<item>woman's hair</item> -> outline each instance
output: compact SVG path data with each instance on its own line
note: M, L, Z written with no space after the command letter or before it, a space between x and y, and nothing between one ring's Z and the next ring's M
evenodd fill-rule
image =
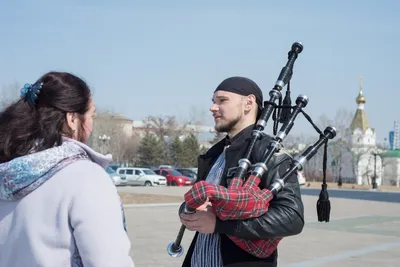
M91 95L88 85L81 79L69 73L63 72L49 72L40 78L34 85L41 85L36 101L32 104L28 97L23 97L10 105L0 112L0 163L9 161L13 159L27 154L33 151L39 151L62 144L62 135L72 137L72 130L66 125L66 113L76 113L82 124L78 132L78 140L82 141L84 133L83 127L84 119L84 114L88 111L90 103Z

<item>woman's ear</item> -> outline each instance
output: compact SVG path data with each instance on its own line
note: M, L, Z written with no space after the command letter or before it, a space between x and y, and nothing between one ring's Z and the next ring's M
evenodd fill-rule
M77 131L78 122L77 117L75 113L67 113L66 116L67 125L70 130L74 133Z

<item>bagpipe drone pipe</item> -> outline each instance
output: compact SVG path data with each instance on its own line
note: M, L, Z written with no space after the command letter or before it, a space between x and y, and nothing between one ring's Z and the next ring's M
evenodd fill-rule
M322 131L314 124L312 120L302 109L307 106L309 99L304 95L299 95L296 100L295 105L291 107L290 94L290 82L292 75L294 62L303 49L302 44L295 42L288 54L288 62L283 68L273 88L269 93L270 99L264 102L264 107L255 127L252 132L252 138L243 157L239 161L234 177L228 187L210 184L205 181L198 181L184 196L185 201L181 206L178 212L195 213L197 208L203 205L206 201L210 201L212 210L220 220L241 220L258 217L266 213L269 207L269 203L284 187L288 179L295 173L302 170L306 162L316 155L320 147L324 145L323 169L324 173L322 188L317 205L318 220L328 222L330 210L329 196L327 192L326 177L327 144L329 139L333 139L336 135L336 129L330 125ZM291 164L288 170L280 177L276 177L268 187L260 190L259 184L264 174L268 172L267 164L282 148L282 143L293 127L295 120L299 113L303 114L320 136L318 140L304 151L298 159L291 159ZM260 138L272 113L274 122L274 135L262 160L252 165L249 159L257 142ZM266 252L272 240L245 240L232 236L228 236L232 241L247 252L259 258L265 258L270 255ZM169 255L176 258L183 254L181 243L186 227L182 224L175 241L169 244L167 250ZM287 85L287 93L282 106L282 97L281 90ZM278 121L283 124L277 134ZM273 241L278 243L280 238ZM279 104L274 103L278 100Z

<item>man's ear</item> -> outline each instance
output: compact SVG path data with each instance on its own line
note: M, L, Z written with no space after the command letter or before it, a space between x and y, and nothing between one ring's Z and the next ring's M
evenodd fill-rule
M254 104L255 102L256 104L256 99L254 95L250 94L252 95L247 96L245 101L246 101L245 105L245 109L248 111L251 110L251 109Z

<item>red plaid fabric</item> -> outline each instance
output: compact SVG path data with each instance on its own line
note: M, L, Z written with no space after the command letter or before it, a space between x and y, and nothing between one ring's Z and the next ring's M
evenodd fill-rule
M270 256L276 249L278 245L282 238L276 238L264 240L246 240L231 236L229 236L229 237L234 243L245 251L254 256L260 258L266 258Z
M254 176L250 176L246 183L241 187L242 181L238 178L234 178L229 188L213 184L209 184L205 181L201 181L195 184L184 196L186 204L190 207L195 209L204 204L207 198L207 196L212 204L212 208L216 215L222 220L234 220L258 217L266 213L269 206L269 202L273 196L268 189L260 190L258 186L260 179Z
M258 186L260 182L260 178L251 174L245 183L239 178L233 178L231 183L228 188L222 186L210 184L204 181L197 182L184 196L185 201L188 206L194 209L204 204L207 199L212 203L212 208L218 218L222 220L238 220L258 217L266 213L269 207L269 203L273 197L272 193L267 189L261 190ZM230 236L229 237L233 242L241 248L251 254L259 258L266 258L274 252L280 242L281 238L265 240L246 240Z

